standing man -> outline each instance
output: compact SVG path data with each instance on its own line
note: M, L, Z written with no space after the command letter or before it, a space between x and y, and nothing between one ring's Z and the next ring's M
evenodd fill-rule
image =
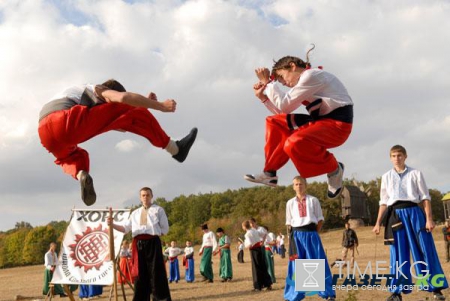
M272 283L276 283L276 279L274 269L274 264L273 247L276 246L276 242L274 233L270 232L269 231L268 227L264 226L263 227L267 233L266 238L264 242L264 257L265 257L268 274L270 275L272 282Z
M180 276L179 265L178 256L183 254L183 250L177 247L177 245L175 241L171 241L171 246L164 251L165 255L168 257L169 261L169 283L175 282L176 284L180 280Z
M260 240L264 245L264 242L268 233L266 229L262 226L258 225L258 224L255 218L253 218L253 217L249 219L250 224L252 228L256 230L259 234L260 238ZM264 247L263 248L264 250Z
M56 157L55 163L63 168L64 172L70 175L75 179L80 181L81 189L81 197L84 203L89 206L95 203L96 197L92 178L89 174L90 165L88 152L77 145L101 134L113 130L128 131L148 139L151 144L157 147L162 148L169 152L176 161L183 162L186 158L196 138L197 129L193 128L187 136L178 141L174 141L167 135L158 122L148 109L157 110L163 112L176 112L176 103L172 98L159 102L155 93L151 92L147 97L136 93L128 92L118 81L111 79L99 85L87 85L71 87L53 97L51 101L44 106L39 115L39 135L42 145Z
M407 153L405 148L400 145L394 145L390 150L390 159L394 167L382 176L380 195L380 204L377 221L373 229L374 234L379 234L381 225L385 226L384 236L386 245L390 245L390 274L396 275L392 280L389 291L393 294L388 297L386 301L402 301L402 294L411 293L411 288L416 279L412 279L410 257L412 253L416 276L427 272L428 278L421 280L426 285L421 285L423 290L433 293L435 300L445 300L441 290L447 288L448 284L441 266L431 232L435 226L432 216L430 195L423 175L420 171L410 167L405 164ZM424 211L419 207L419 203L423 204Z
M160 236L167 234L169 230L168 220L164 208L152 203L153 195L152 191L149 187L145 187L140 190L140 198L142 206L131 213L130 219L126 221L123 225L114 224L111 218L108 219L108 224L113 226L114 229L125 233L132 232L133 241L132 248L132 278L136 279L134 284L135 286L133 301L149 300L152 294L152 301L171 301L167 275L164 263Z
M284 299L290 301L297 301L305 299L305 292L295 290L295 259L325 259L325 291L319 292L319 296L325 300L334 301L336 296L333 286L331 273L326 256L319 234L324 219L319 201L316 197L306 194L307 183L305 178L297 176L293 179L293 188L297 195L286 203L286 224L290 232L290 238L288 270L284 295Z
M208 229L208 225L206 223L201 226L201 228L204 234L203 235L202 245L199 251L199 256L201 256L200 269L200 273L203 277L203 281L208 283L212 283L214 278L213 274L212 261L212 254L216 251L217 247L217 242L216 237L214 233Z
M238 249L237 259L239 263L244 263L244 245L243 241L239 238L238 237L238 242L237 251Z
M285 252L286 252L285 248L285 244L284 242L285 236L280 232L278 236L277 237L277 243L279 246L279 253L281 257L281 258L285 258Z
M218 250L213 255L220 254L219 277L222 278L221 282L231 281L233 277L230 246L231 242L229 236L225 234L223 229L219 227L216 231L216 233L219 238L218 246L219 244Z
M249 249L252 267L253 291L260 291L264 288L267 290L272 290L272 283L271 278L267 271L267 268L264 256L263 242L261 241L259 233L251 226L250 220L247 220L242 223L242 229L246 232L245 235L244 246Z
M49 285L52 279L54 271L57 265L59 265L58 255L56 251L57 246L55 242L50 243L49 249L44 258L45 264L44 282L43 295L47 295L50 289ZM63 287L59 284L55 284L53 288L54 289L53 294L59 294L61 298L67 296L64 291Z
M354 256L355 250L358 246L358 239L355 231L354 230L350 228L350 223L346 222L345 226L345 230L343 232L342 247L343 245L342 256L342 261L346 262L348 253L350 250L350 257L351 255L350 263L350 267L353 267L354 261Z
M449 262L450 260L450 224L448 220L445 223L444 228L443 226L442 230L444 237L446 253L446 262Z
M185 268L185 278L186 282L191 283L193 282L195 278L194 267L194 249L192 245L191 241L186 241L186 246L184 250L184 253L183 264Z

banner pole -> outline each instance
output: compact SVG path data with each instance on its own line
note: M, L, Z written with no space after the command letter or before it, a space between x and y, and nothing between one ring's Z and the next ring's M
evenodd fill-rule
M113 285L115 297L115 300L118 301L117 279L117 271L115 254L114 245L114 236L113 221L109 227L109 234L110 254L110 259L112 260L113 268L113 277L114 281ZM112 221L113 219L113 212L111 206L109 209L109 217Z

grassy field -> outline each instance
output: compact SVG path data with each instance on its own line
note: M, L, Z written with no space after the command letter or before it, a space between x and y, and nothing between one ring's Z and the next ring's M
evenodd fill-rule
M248 250L245 251L245 263L241 264L236 261L236 249L232 248L233 268L234 277L232 282L221 283L217 275L218 271L219 257L213 257L213 266L216 277L214 283L205 283L201 282L187 283L183 280L178 283L170 284L172 300L226 301L237 300L283 300L284 281L287 267L287 259L282 259L275 254L275 271L277 279L272 291L252 292L251 265ZM6 301L15 300L18 295L22 296L28 300L44 300L45 296L41 295L43 283L43 266L24 267L0 270L0 301ZM373 235L370 227L356 229L360 241L359 254L356 259L359 266L364 270L369 261L389 261L389 248L383 245L382 237ZM349 293L337 289L337 300L344 301L360 300L365 301L373 300L380 301L385 300L390 293L383 291L376 291L360 290ZM338 230L320 234L330 262L340 257L342 230ZM450 263L446 263L444 259L444 243L439 226L434 232L436 246L447 278L450 273ZM433 300L432 295L428 293L414 291L413 293L403 297L403 301L418 301ZM103 295L93 300L109 300L110 287L105 287ZM126 288L126 300L132 300L132 289ZM196 275L197 281L201 279L198 271L199 259L197 255L196 260ZM309 296L304 300L324 300L316 296ZM442 291L446 297L450 301L450 290ZM337 274L338 270L336 267L332 269L332 273ZM124 300L119 292L119 300ZM184 270L180 269L182 276L184 276ZM79 300L76 290L76 300ZM58 295L55 299L61 299ZM67 297L61 300L68 300Z

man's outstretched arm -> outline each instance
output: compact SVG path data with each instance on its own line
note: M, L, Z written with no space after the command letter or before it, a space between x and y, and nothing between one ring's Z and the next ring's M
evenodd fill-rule
M137 93L129 92L120 92L113 90L107 89L101 86L97 86L96 91L97 95L101 96L106 102L114 102L127 104L136 107L142 107L157 110L164 112L175 112L176 108L176 102L172 99L168 99L159 103L156 96L154 93L150 93L148 97L146 97Z

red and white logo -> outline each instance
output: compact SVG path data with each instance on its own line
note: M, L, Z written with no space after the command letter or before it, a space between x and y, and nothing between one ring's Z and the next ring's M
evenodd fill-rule
M77 234L75 236L75 244L68 245L71 250L70 256L75 262L75 267L83 268L85 272L86 272L94 268L99 270L104 261L108 261L110 259L109 254L109 234L107 229L102 229L102 223L99 227L92 229L89 226L81 235Z

